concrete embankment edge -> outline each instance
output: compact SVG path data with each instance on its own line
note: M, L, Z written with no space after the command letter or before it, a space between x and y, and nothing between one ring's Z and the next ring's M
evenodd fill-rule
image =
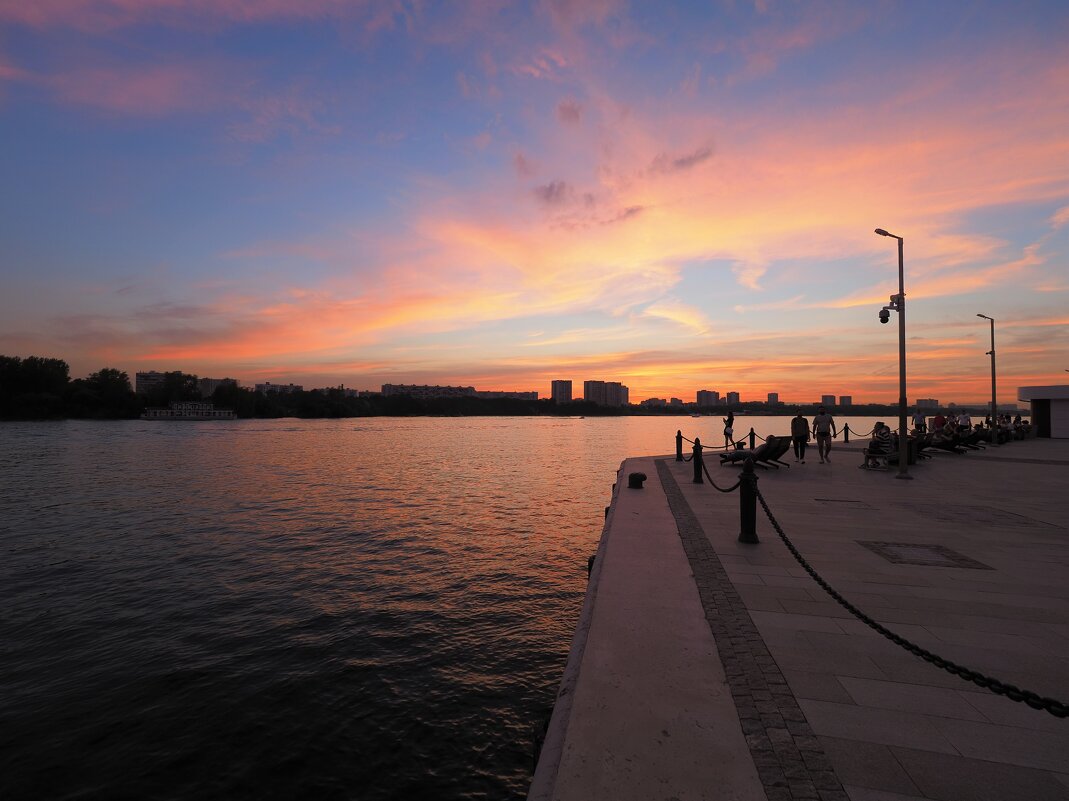
M543 754L532 785L530 799L641 801L653 798L703 799L711 796L738 801L763 801L766 797L748 747L686 553L665 494L654 457L628 459L619 473L642 472L648 476L644 490L627 489L620 480L599 550L600 571L590 588L591 602L586 606Z
M606 550L614 516L618 508L618 500L625 461L621 463L613 489L611 501L605 519L594 561L588 580L587 589L567 660L528 796L529 801L542 801L551 799L562 756L570 719L575 687L578 681L597 597L597 590L605 562L604 555Z

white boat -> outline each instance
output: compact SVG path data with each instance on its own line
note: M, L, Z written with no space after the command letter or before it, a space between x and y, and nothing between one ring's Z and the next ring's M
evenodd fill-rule
M233 420L237 418L234 410L224 409L215 409L214 404L205 402L173 402L166 408L153 407L147 408L140 419L153 420L197 421L204 420Z

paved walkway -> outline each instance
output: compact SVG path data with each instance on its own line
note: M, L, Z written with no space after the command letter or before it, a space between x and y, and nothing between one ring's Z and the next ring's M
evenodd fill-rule
M691 466L668 459L627 460L620 474L640 469L650 477L644 490L617 490L576 646L569 663L572 699L558 704L531 798L849 798L855 801L1069 799L1069 722L992 694L911 655L857 620L831 599L794 560L758 509L759 546L738 544L738 496L691 483ZM760 489L788 536L829 583L880 623L943 657L1041 694L1069 701L1069 441L1034 440L965 456L941 455L912 469L916 480L899 482L892 473L859 470L860 452L837 448L829 465L815 462L760 474ZM723 486L733 484L739 468L709 468ZM627 682L610 678L623 669Z

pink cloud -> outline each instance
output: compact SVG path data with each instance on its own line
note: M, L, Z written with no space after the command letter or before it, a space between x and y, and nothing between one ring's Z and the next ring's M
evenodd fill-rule
M65 102L91 106L115 112L148 116L158 116L178 111L206 110L221 103L223 97L213 77L213 72L207 68L180 64L174 65L118 69L110 68L96 68L77 70L34 80L49 87Z
M566 124L575 125L580 124L582 112L582 106L576 100L562 100L557 106L556 111L558 120Z
M209 23L250 23L281 19L334 19L362 17L370 28L390 27L394 18L403 14L401 3L376 3L369 0L303 0L295 3L288 0L33 0L33 2L17 2L0 4L0 20L41 28L64 27L97 31L108 30L141 24L171 24L185 26L196 20Z

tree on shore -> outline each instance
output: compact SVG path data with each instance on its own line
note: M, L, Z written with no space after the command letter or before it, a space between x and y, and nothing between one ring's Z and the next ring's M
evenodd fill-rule
M65 396L65 405L69 416L77 418L116 419L133 418L139 415L143 407L131 387L127 373L114 368L103 368L84 379L78 379L70 383Z
M49 419L65 416L63 397L69 381L69 364L59 359L31 356L27 358L0 356L0 418L11 419Z

